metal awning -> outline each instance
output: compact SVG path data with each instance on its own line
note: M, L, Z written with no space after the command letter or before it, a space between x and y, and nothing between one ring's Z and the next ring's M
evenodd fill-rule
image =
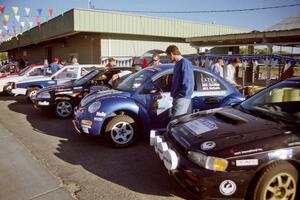
M254 31L247 33L232 34L218 35L209 36L195 37L187 38L186 41L190 43L191 46L196 47L217 47L236 46L259 45L268 45L291 46L300 46L300 28L296 29L289 30L269 31Z

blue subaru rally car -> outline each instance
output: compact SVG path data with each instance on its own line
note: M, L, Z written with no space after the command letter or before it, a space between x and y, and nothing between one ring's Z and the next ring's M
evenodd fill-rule
M79 105L74 109L74 118L73 122L76 130L81 133L92 136L105 134L115 147L125 147L131 145L142 132L150 134L150 130L165 131L170 118L170 109L172 105L172 98L170 95L174 65L170 64L156 67L148 67L130 76L120 83L115 90L101 91L96 91L83 98ZM235 88L221 77L203 68L194 66L195 86L194 92L192 98L194 112L235 104L245 99Z

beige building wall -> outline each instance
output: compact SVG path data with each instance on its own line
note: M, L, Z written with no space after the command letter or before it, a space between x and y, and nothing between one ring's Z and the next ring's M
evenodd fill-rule
M165 50L168 46L172 44L178 46L182 54L191 54L196 53L196 49L190 46L189 43L186 43L177 39L167 38L140 37L125 36L121 37L113 35L107 36L109 35L102 35L101 40L101 57L116 56L140 56L144 53L149 50L156 49Z

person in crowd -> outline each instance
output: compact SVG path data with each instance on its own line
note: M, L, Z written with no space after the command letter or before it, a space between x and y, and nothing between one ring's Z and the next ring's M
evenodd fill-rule
M116 66L116 62L114 58L113 57L109 57L108 59L108 63L104 66L107 67L115 67Z
M78 61L76 57L72 57L71 61L71 65L79 65Z
M210 68L210 69L213 73L217 74L222 77L224 77L224 69L223 71L224 62L222 58L218 58L215 64L213 64Z
M224 77L227 81L233 85L233 86L238 87L238 85L236 81L236 69L241 63L240 59L238 58L234 58L226 67L225 65L224 72Z
M61 61L60 59L59 66L60 70L62 68L66 65L66 62L63 58Z
M44 66L43 69L43 73L45 77L49 72L48 73L49 65L48 59L44 59L43 66Z
M157 66L161 65L160 60L160 55L157 53L153 53L152 57L152 61L150 63L151 66Z
M57 72L60 68L59 67L59 59L58 58L54 58L54 60L50 65L51 73L53 74Z
M294 76L294 68L296 64L295 60L294 62L293 60L290 66L290 67L287 68L287 66L283 68L283 71L282 71L280 79L283 80L290 78Z
M141 68L141 67L137 65L135 67L134 65L131 71L129 70L125 70L113 75L109 82L108 83L113 87L115 87L119 82L121 78L136 72L142 69Z
M194 90L194 75L192 63L187 59L182 57L178 47L174 45L169 45L166 50L166 53L171 62L175 63L172 82L171 92L171 96L173 99L173 104L171 112L172 114L172 120L182 115L192 113L192 102L191 98Z

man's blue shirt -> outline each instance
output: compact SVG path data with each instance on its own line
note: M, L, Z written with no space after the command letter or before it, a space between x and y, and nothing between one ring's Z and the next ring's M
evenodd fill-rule
M60 69L58 63L54 62L50 64L50 68L52 73L53 74L59 70Z
M194 83L195 85L194 78L193 67L190 61L184 58L183 58L175 64L172 82L171 96L174 98L191 98L192 95L194 90Z

